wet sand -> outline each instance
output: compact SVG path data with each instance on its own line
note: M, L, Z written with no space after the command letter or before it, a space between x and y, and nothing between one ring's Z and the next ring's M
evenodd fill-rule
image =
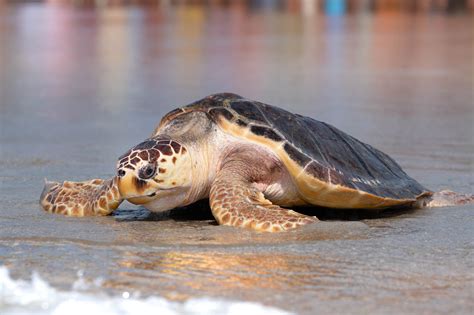
M91 293L139 292L142 296L155 295L177 300L206 296L258 302L301 314L328 313L472 313L474 302L473 206L425 209L395 213L368 218L352 215L323 216L321 223L288 233L268 234L217 226L205 206L199 205L164 215L154 215L125 202L112 217L72 218L44 213L37 204L44 180L82 180L113 176L116 158L130 147L149 136L162 114L214 92L230 91L330 123L393 156L410 175L432 190L448 189L473 194L474 119L472 11L450 14L419 12L356 12L340 16L286 7L251 7L244 4L228 6L120 6L107 9L39 4L0 6L0 265L6 265L14 277L29 278L33 269L55 287L69 290L80 269Z

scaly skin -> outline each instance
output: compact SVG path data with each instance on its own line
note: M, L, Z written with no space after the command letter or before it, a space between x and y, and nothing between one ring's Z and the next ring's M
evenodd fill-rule
M46 182L40 199L40 203L43 209L51 213L55 213L73 216L88 216L107 215L116 209L123 200L120 195L117 185L118 179L115 177L108 180L97 179L81 182L66 181L62 183L54 182Z
M317 218L301 214L289 209L285 209L273 204L268 200L264 198L263 194L243 179L230 178L226 179L226 174L224 171L214 183L211 189L210 197L210 201L212 212L219 224L252 229L264 232L276 232L293 229L304 225L319 222Z
M219 224L253 229L258 231L275 232L294 229L307 224L315 223L319 221L316 217L300 214L290 209L286 209L274 204L263 195L262 188L274 182L274 177L281 177L282 167L270 154L248 146L241 146L228 153L225 157L221 168L218 172L216 178L212 184L209 198L212 212Z

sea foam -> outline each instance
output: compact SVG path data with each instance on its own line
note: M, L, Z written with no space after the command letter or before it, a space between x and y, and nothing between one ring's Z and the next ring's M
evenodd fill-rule
M290 313L279 309L262 305L257 303L234 301L212 298L193 298L183 302L170 301L162 297L153 296L146 298L139 298L131 296L127 291L120 296L98 295L79 291L74 288L70 291L58 291L34 272L30 281L12 279L6 266L0 266L0 314L5 315L33 314L50 315L81 315L85 314L90 315L113 315L117 314L124 315L138 314L142 315L155 314L166 315L187 314L191 315L204 314L260 314L281 315Z

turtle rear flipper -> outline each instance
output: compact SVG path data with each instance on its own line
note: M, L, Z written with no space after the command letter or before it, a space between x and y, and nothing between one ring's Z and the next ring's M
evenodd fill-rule
M97 179L80 182L76 182L66 181L62 183L46 181L43 191L40 198L40 203L44 210L53 213L57 213L72 216L82 216L107 215L116 209L123 200L120 195L117 185L117 177L107 180Z
M423 206L426 206L431 208L435 207L439 207L458 206L465 205L474 204L474 195L470 194L459 193L449 190L443 190L433 194L431 197L431 200L427 201Z

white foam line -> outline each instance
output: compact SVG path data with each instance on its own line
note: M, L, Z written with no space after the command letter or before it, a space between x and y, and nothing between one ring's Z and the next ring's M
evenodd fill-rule
M146 315L150 314L169 315L183 314L188 315L207 314L211 315L224 314L230 315L239 314L257 314L282 315L291 313L278 309L251 302L232 301L214 298L193 298L181 303L168 300L162 297L153 296L143 299L131 296L128 292L123 292L121 296L110 296L103 294L95 295L74 290L70 291L59 291L51 286L36 273L33 273L31 281L11 279L8 269L4 266L0 266L0 314L5 315L33 314L48 315L127 315Z

